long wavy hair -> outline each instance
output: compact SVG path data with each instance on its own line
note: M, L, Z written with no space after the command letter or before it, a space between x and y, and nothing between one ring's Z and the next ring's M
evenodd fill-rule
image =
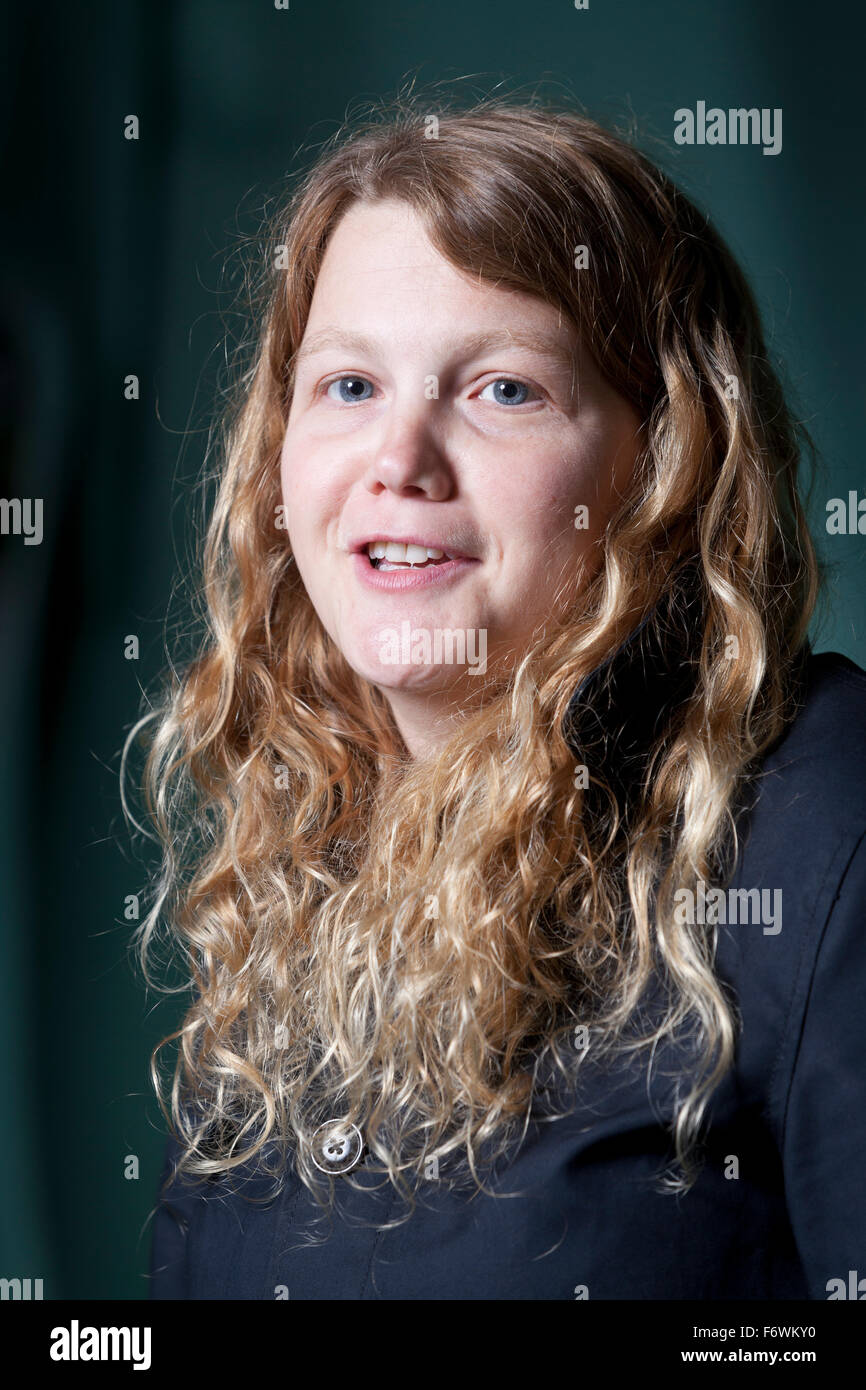
M704 215L641 152L587 118L548 104L491 99L431 118L416 99L400 103L335 136L262 231L256 340L215 443L220 481L203 549L204 644L128 738L146 737L145 806L164 858L134 942L149 984L158 941L171 941L190 995L184 1021L155 1048L150 1067L158 1096L182 1143L181 1169L218 1178L276 1151L275 1178L290 1152L300 1177L325 1209L335 1188L310 1160L310 1135L334 1116L361 1126L372 1158L412 1206L416 1175L443 1159L484 1187L486 1160L504 1151L526 1125L543 1061L576 1078L585 1058L633 1054L683 1032L695 1041L695 1063L670 1117L674 1161L661 1186L686 1191L697 1174L707 1100L733 1060L738 1018L714 973L715 930L678 921L675 891L723 878L736 841L736 800L750 773L796 712L795 677L820 579L797 488L805 435L791 416L765 348L758 311L744 277ZM421 762L408 757L382 693L356 675L318 620L279 525L279 459L293 387L293 364L330 234L351 204L399 198L418 212L439 252L462 271L555 304L574 324L602 372L639 412L644 430L631 488L600 540L600 562L567 611L516 661L505 685L470 711L439 753ZM589 789L581 789L564 723L572 694L666 598L675 608L687 568L698 580L688 685L650 748L646 775L624 795L592 767ZM644 1032L632 1027L650 980L664 979L664 1007ZM590 1049L573 1047L575 1025L590 1026ZM575 246L589 248L588 267L575 270ZM161 1050L171 1045L174 1066L160 1070Z

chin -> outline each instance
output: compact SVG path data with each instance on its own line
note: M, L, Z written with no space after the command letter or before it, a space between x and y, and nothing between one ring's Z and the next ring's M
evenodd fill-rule
M466 677L483 675L487 668L487 632L454 624L428 625L405 619L387 625L368 627L360 641L357 632L341 649L354 670L365 679L384 689L446 692L462 684Z
M460 674L456 669L416 665L386 665L368 661L353 662L349 661L358 675L385 693L389 691L409 691L434 694L446 690L460 680Z

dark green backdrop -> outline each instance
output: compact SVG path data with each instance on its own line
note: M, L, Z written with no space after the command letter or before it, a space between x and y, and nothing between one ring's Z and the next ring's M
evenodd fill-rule
M44 497L44 540L38 547L0 536L2 772L0 838L3 884L0 1001L2 1277L43 1278L45 1297L138 1297L146 1293L147 1229L163 1140L147 1077L149 1048L175 1017L171 1004L155 1007L128 963L124 899L143 885L118 812L117 767L123 735L163 660L162 626L192 504L187 484L200 462L226 302L218 293L225 253L304 143L327 136L351 103L388 96L413 74L423 83L474 73L479 92L501 77L576 96L598 119L635 126L644 145L707 207L749 272L766 314L771 346L827 464L811 510L827 558L836 568L830 615L815 638L865 664L863 536L826 536L825 501L863 484L862 61L853 4L595 0L580 13L570 0L329 3L293 0L285 12L268 0L127 0L121 4L15 6L2 21L11 70L1 88L6 134L2 180L10 238L2 262L2 497ZM774 158L755 147L676 147L672 112L700 100L710 105L783 108L783 150ZM129 372L141 377L141 400L125 401L122 382ZM123 638L134 632L142 642L139 662L124 660ZM139 141L123 139L124 116L140 118ZM140 1159L139 1180L123 1176L127 1154Z

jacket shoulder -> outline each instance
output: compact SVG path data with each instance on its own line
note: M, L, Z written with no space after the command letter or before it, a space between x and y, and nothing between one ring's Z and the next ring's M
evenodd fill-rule
M740 888L758 890L771 909L772 927L735 920L718 933L717 969L733 988L741 1023L737 1049L737 1088L740 1099L757 1105L768 1122L782 1160L788 1215L812 1298L824 1298L860 1257L866 1224L866 1190L861 1181L863 1147L866 1142L866 1080L862 1064L864 1037L862 1001L866 987L866 672L840 653L826 652L809 658L802 708L764 762L756 782L757 796L744 824L735 881Z
M789 797L809 795L812 817L818 809L831 820L866 814L866 671L838 652L823 652L807 659L802 699L797 713L783 735L765 757L759 778L762 793L790 804Z
M866 672L848 658L834 651L808 657L797 713L747 783L738 818L738 878L754 873L781 886L786 884L803 886L803 874L818 873L834 856L841 840L857 839L866 826Z
M744 1026L740 1058L740 1075L767 1096L769 1090L778 1135L783 1129L788 1089L808 1007L817 1008L816 980L829 951L848 955L851 965L850 987L866 988L866 972L862 967L862 907L866 886L866 672L840 653L824 652L808 659L800 710L750 781L746 803L737 821L737 858L729 884L736 892L736 905L759 904L759 913L736 912L719 931L716 956L717 971L734 989ZM828 984L820 995L832 1016L833 991ZM835 1002L843 1008L841 992Z

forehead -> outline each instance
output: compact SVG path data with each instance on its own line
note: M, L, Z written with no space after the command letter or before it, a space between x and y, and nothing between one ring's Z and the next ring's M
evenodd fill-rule
M534 295L492 283L455 266L431 243L420 215L406 203L395 200L353 204L335 227L320 266L303 343L308 350L313 335L340 327L360 333L377 328L422 328L426 336L494 330L519 347L565 349L573 356L579 343L576 328L563 310Z

